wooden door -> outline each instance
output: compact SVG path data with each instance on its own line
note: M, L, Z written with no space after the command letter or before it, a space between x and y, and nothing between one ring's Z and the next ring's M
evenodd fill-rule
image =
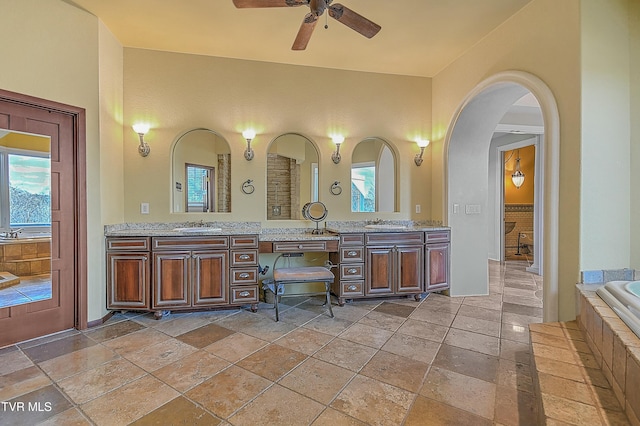
M187 307L191 306L191 295L190 291L191 279L191 252L187 251L179 251L175 252L157 252L153 254L154 274L153 279L154 292L152 309L158 309L176 307Z
M425 246L426 252L426 275L425 279L426 283L426 291L436 291L449 288L449 259L450 243L443 243L439 244L428 244Z
M366 290L367 295L389 294L393 293L395 277L393 273L394 269L394 263L395 253L393 248L389 247L367 247L366 250L367 259Z
M423 292L423 266L424 262L423 255L424 251L422 246L412 246L408 247L396 247L396 261L397 269L396 273L397 281L396 293L419 293Z
M193 306L199 306L206 305L227 304L229 299L227 288L228 288L228 251L219 251L194 252L192 257L193 263Z
M151 306L149 298L150 290L150 271L148 257L148 253L107 253L107 276L108 296L107 305L108 309L150 309Z
M0 90L0 129L46 136L50 138L51 158L51 266L52 298L36 302L0 309L0 347L17 342L76 327L81 329L87 327L86 272L86 200L84 136L85 132L85 110L10 92Z

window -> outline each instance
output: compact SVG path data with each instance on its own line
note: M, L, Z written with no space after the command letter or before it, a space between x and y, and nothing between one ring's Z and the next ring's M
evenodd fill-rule
M11 228L23 228L23 231L44 232L50 231L51 221L50 160L47 153L14 149L0 148L0 228L7 230Z
M186 164L186 209L187 212L211 212L215 211L213 182L214 168L210 167L191 164Z
M376 178L375 174L376 172L375 163L371 162L357 163L352 164L351 172L352 206L352 212L375 212L375 196L376 190L375 186Z

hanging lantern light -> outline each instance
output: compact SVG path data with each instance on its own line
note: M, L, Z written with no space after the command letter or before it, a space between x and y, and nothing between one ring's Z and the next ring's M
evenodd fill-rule
M516 165L516 169L514 173L512 175L512 181L513 183L516 187L518 190L523 184L525 179L525 175L524 174L520 169L520 164L519 149L517 152Z

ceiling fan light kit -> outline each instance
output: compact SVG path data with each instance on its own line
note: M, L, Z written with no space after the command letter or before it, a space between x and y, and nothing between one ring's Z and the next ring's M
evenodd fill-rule
M278 7L294 7L306 5L310 8L310 13L306 14L292 46L292 50L305 50L310 39L319 17L327 10L330 17L368 38L372 38L380 31L381 27L377 24L341 4L336 3L332 5L333 0L233 0L234 5L238 8L255 8Z

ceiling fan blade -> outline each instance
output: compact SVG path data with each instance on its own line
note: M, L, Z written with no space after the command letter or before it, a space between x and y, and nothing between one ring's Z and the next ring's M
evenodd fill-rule
M346 7L340 4L329 5L329 15L335 19L366 37L371 38L379 32L381 28L379 25Z
M305 17L302 23L292 46L292 50L305 50L313 32L317 22L318 17L312 13L308 13Z
M255 8L278 7L290 7L307 5L309 2L309 0L232 0L236 8Z

